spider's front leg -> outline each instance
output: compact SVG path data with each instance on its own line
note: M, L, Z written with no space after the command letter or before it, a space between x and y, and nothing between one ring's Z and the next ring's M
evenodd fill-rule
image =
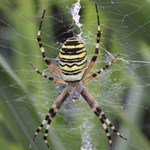
M66 87L63 92L61 94L57 99L50 109L45 118L41 124L37 129L33 138L33 141L37 135L41 130L47 121L47 124L44 136L44 140L49 149L52 150L52 149L49 145L47 141L47 138L50 125L51 122L53 117L55 116L61 106L65 100L69 95L66 89Z
M30 62L30 63L36 72L39 74L52 81L64 84L66 84L66 82L62 80L49 76L48 76L39 70Z
M38 32L38 34L37 38L39 46L41 50L43 58L47 64L47 66L48 64L50 68L51 67L55 72L61 76L61 74L59 70L59 69L56 68L47 58L46 54L44 50L44 47L43 47L40 35L41 31L42 24L44 17L44 16L46 9L44 9L40 24Z
M91 60L91 61L83 76L83 78L86 76L91 69L95 62L97 58L99 50L100 38L101 36L100 23L98 10L96 2L95 4L97 15L98 29L97 36L97 40L96 44L95 53L92 59Z
M95 73L90 76L84 80L83 79L83 84L89 81L95 77L109 67L116 59L120 54L119 52L113 59L112 61L111 61L106 65Z
M105 115L101 108L99 106L95 101L91 95L85 88L84 86L83 89L81 93L81 94L89 105L97 117L98 117L102 124L107 136L108 137L111 149L112 150L112 143L111 136L109 132L105 123L105 122L109 125L114 132L119 136L125 140L128 140L122 136L111 123ZM104 119L105 121L104 123Z

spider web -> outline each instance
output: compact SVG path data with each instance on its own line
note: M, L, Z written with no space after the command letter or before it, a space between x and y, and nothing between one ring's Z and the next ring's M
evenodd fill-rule
M95 2L97 2L99 12L102 35L100 45L98 58L87 77L95 72L113 59L118 53L122 53L111 66L94 79L85 84L85 86L105 113L114 126L129 140L127 141L118 138L108 126L108 128L112 136L113 144L113 149L118 150L148 150L147 144L150 137L150 103L149 98L150 82L150 72L149 68L150 62L149 46L150 34L148 13L150 5L148 0L140 1L124 1L120 0L102 1L83 0L71 1L64 0L60 1L43 1L40 3L33 1L20 1L14 2L10 0L2 1L0 20L0 62L1 66L0 70L1 78L0 90L1 94L0 113L1 138L0 148L20 150L27 149L48 149L43 141L44 129L39 133L34 142L32 141L35 131L45 117L46 114L54 102L65 87L61 84L52 82L37 74L28 62L32 62L39 70L52 77L61 78L44 63L36 38L41 17L45 7L46 11L42 27L41 38L48 58L58 67L58 54L62 44L68 38L74 36L79 38L85 45L88 55L88 65L95 52L97 30L97 19L95 7ZM91 110L83 98L74 104L69 96L64 103L55 117L54 117L50 127L48 141L53 149L70 150L78 149L85 150L104 150L109 149L109 145L107 137L101 123Z

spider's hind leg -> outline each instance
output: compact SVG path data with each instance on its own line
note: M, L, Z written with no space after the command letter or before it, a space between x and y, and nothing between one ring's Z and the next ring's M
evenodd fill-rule
M100 114L95 108L93 105L93 108L91 107L96 116L98 117L101 122L104 129L106 133L107 137L108 138L111 149L112 149L112 141L111 136L105 123L103 118ZM87 102L88 102L88 101L87 100ZM91 106L92 106L92 105L91 104Z
M128 140L120 134L117 130L111 123L104 113L101 109L100 107L97 109L101 110L99 111L102 117L105 121L116 134L125 140Z
M47 127L46 125L45 133L43 138L47 146L50 150L52 150L52 149L49 145L47 139L49 129L51 121L52 121L52 119L56 114L55 112L55 114L50 116L48 120Z
M41 124L37 129L33 138L33 141L37 135L41 130L47 121L50 115L50 112L48 112L45 118Z
M109 140L110 146L112 150L112 143L111 136L109 132L105 123L106 122L116 134L125 140L128 140L122 136L111 123L105 115L101 108L99 106L95 101L88 91L84 88L86 87L83 87L83 89L81 93L81 94L84 98L91 108L92 110L99 119L101 122L108 138Z
M64 90L57 99L52 106L47 114L45 118L41 124L37 129L33 138L33 141L37 135L41 130L46 122L48 121L45 131L44 137L43 137L46 144L50 150L52 150L52 149L49 145L47 141L48 132L49 130L50 124L53 118L56 114L61 106L65 100L69 95L66 89L66 87Z

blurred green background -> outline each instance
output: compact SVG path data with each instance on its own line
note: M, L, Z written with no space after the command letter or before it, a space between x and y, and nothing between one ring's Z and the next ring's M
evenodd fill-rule
M69 10L76 1L62 0L63 1L53 0L32 1L28 0L16 1L11 0L7 1L3 0L0 3L0 150L22 150L31 149L35 150L48 149L43 140L44 128L34 141L32 139L37 128L45 117L45 115L65 86L47 80L36 73L30 65L30 61L40 70L51 76L61 78L56 73L49 69L43 60L36 38L42 13L45 8L47 8L43 24L41 35L43 44L48 57L58 68L58 61L57 57L62 43L68 38L79 34L81 31L75 24ZM97 2L100 17L102 34L101 40L99 57L90 73L91 74L95 72L111 60L118 52L122 53L119 57L112 65L109 69L85 85L107 116L116 127L129 141L125 141L119 138L108 128L112 136L114 150L150 150L150 78L150 19L149 15L150 11L150 4L148 0L136 1L138 0L114 0L110 1L94 0L81 0L80 21L83 25L82 28L82 36L85 43L88 54L88 64L94 53L97 30L97 20L95 8L95 2ZM69 97L52 122L49 133L48 140L51 147L55 150L72 150L76 149L89 150L100 150L109 149L109 143L101 124L84 100L78 101L74 104Z

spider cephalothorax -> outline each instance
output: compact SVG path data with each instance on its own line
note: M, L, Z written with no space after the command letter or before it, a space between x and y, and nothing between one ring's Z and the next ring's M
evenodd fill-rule
M102 110L91 95L85 88L83 84L94 78L112 64L112 63L120 54L116 55L111 62L110 62L102 68L92 75L85 79L84 78L88 73L96 60L98 53L100 38L101 34L100 27L99 16L97 6L97 4L95 4L96 8L98 24L97 42L96 45L95 53L87 69L85 68L87 63L87 55L85 47L81 41L79 39L75 38L70 38L63 44L59 54L59 64L60 70L55 67L47 58L41 41L40 34L43 18L44 18L45 10L44 10L39 29L37 38L42 54L43 57L45 61L55 72L61 76L63 80L54 78L46 75L37 69L36 68L31 62L31 64L36 71L38 73L50 80L61 83L66 85L66 87L54 103L47 114L41 125L37 128L33 140L42 128L47 121L47 124L44 136L44 140L49 149L52 150L47 141L47 137L49 128L53 117L54 117L65 100L70 94L70 96L75 102L77 98L78 99L81 94L83 98L84 98L95 114L98 117L102 124L107 136L108 137L111 149L112 149L112 143L111 136L107 128L106 123L110 126L110 127L117 135L126 140L116 129L111 123L106 116Z
M66 87L67 91L71 97L73 99L71 100L75 100L78 99L82 91L83 87L83 82L81 81L77 82L71 83L66 83Z

